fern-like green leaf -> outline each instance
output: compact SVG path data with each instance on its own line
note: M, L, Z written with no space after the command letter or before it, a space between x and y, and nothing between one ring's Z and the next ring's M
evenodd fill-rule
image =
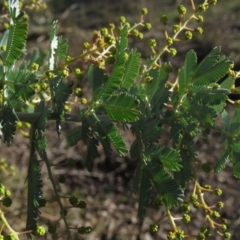
M82 126L78 126L73 128L69 130L68 130L66 138L67 143L69 147L76 145L78 142L79 141L82 139Z
M37 104L36 104L34 112L36 113L40 113L40 115L37 121L36 122L36 128L39 130L44 132L46 127L46 123L49 117L51 112L48 107L49 106L45 106L45 102L43 99L42 101Z
M128 37L127 39L128 33L128 29L127 25L124 25L122 29L120 31L120 37L121 38L117 39L116 44L116 54L117 58L118 56L123 54L127 49L128 43Z
M166 71L165 70L163 66L161 69L159 69L151 70L149 75L152 79L151 81L147 83L145 88L146 92L146 95L149 100L147 100L151 103L154 96L159 95L158 92L159 91L163 92L162 91L162 89L166 87L165 86L167 80L169 76L169 73Z
M17 119L16 115L13 110L13 109L7 106L5 106L4 109L4 115L3 124L1 121L1 125L3 125L3 129L2 130L4 138L4 143L5 141L8 145L9 146L12 142L16 129L16 123Z
M27 22L15 19L14 20L11 24L10 24L7 43L6 50L6 51L2 53L2 58L5 66L10 66L12 65L23 55L27 37L28 26Z
M142 139L144 143L146 146L151 145L155 143L160 139L162 128L160 126L160 121L159 119L155 119L153 120L145 121L142 126Z
M88 171L92 171L94 159L97 157L98 151L97 153L98 140L94 138L91 138L88 143L86 152L85 156L84 165L87 169Z
M205 86L218 81L223 77L225 76L228 71L230 67L231 63L229 60L221 60L223 61L219 62L211 68L204 72L200 75L195 73L193 77L193 85L196 86Z
M183 187L191 180L192 174L192 160L191 162L192 157L189 154L187 150L187 149L184 148L180 150L180 156L182 160L181 162L181 166L180 171L175 172L174 175L175 179L179 182L182 187Z
M231 122L228 114L226 110L225 109L222 113L222 118L224 129L227 130L229 129Z
M63 77L57 76L52 79L51 78L51 82L50 87L52 88L53 96L53 101L55 105L56 111L61 114L63 110L65 103L68 99L72 92L72 84L64 79Z
M220 84L220 88L226 89L230 90L234 84L235 80L233 76L229 76Z
M184 104L187 108L188 105L188 110L190 115L200 123L206 125L210 125L210 126L214 124L214 120L216 116L216 112L210 107L203 105L199 105L198 102L194 101L197 99L193 99L190 101L186 100L185 99ZM184 110L182 114L184 115Z
M101 119L99 116L99 120L98 118L96 126L97 128L97 132L99 132L99 135L109 139L109 140L114 146L120 155L123 156L127 153L127 150L124 142L121 136L118 132L118 131L117 127L113 124L111 120L106 118L105 119Z
M84 143L88 145L91 138L92 138L93 134L94 136L101 144L103 148L105 154L110 160L112 152L112 151L110 138L106 137L106 132L98 128L97 124L98 120L96 122L96 117L95 119L93 115L90 115L83 121L82 130L82 138L84 142ZM101 121L109 120L109 118L106 114L106 117L101 116L99 117L103 120ZM85 124L86 122L88 127L87 127L86 126ZM89 128L87 128L90 127L91 129L90 131ZM86 137L83 136L86 135Z
M240 121L239 123L240 117L240 107L237 107L235 110L235 112L230 125L229 130L232 133L236 135L239 135L240 133Z
M184 65L185 66L181 69L180 70L178 75L179 81L179 97L183 97L182 96L185 92L187 89L188 84L191 82L191 78L192 74L196 68L197 64L197 58L196 53L192 50L190 50L186 55Z
M29 71L25 70L17 70L9 69L6 73L6 78L8 82L7 84L9 91L13 92L12 93L12 96L16 98L19 98L25 101L29 100L29 98L35 94L35 92L31 85L37 82L37 78L36 75Z
M136 52L135 48L134 50L131 51L125 65L125 69L123 77L122 84L121 84L124 89L129 90L131 86L132 86L138 75L141 63L140 56L140 54Z
M132 159L139 159L141 158L142 146L142 141L141 143L140 139L136 138L131 145L130 150L130 155Z
M149 202L150 197L152 189L151 179L149 174L148 171L140 166L140 167L137 168L137 170L134 182L137 186L139 198L138 215L139 219L142 220L144 219ZM137 164L141 165L141 161Z
M219 60L220 57L221 47L215 47L198 65L194 73L194 77L198 77L210 70L212 67L216 65Z
M105 84L100 94L99 93L100 100L104 100L108 98L110 96L117 90L118 90L121 85L122 80L124 75L124 71L125 71L124 67L126 60L125 53L127 46L127 37L128 31L126 25L121 31L120 39L121 40L117 41L116 47L117 45L116 52L116 62L114 66L114 68L108 80Z
M33 154L30 159L30 164L28 176L28 207L27 216L26 229L29 230L35 230L37 226L37 218L40 216L39 201L42 197L42 189L41 191L42 185L41 174L39 165L39 161L37 158L35 154Z
M147 162L146 163L147 170L148 170L154 185L157 191L162 198L164 202L168 208L172 208L178 201L182 202L184 197L183 189L180 187L170 174L165 171L164 168L157 162L152 160Z
M132 96L127 93L121 93L119 94L113 95L105 101L102 105L104 107L111 119L121 122L132 122L137 120L140 113L135 107L138 105L136 98Z
M226 101L228 98L228 96L227 95L231 92L227 89L220 88L216 89L210 88L204 86L198 87L194 86L189 88L189 95L194 94L195 101L199 102L199 104L204 105L209 105L207 106L213 105L217 105L221 103Z
M82 122L82 139L84 143L85 144L87 145L90 140L90 139L92 135L91 127L93 129L94 129L97 127L93 126L95 127L93 128L91 124L90 125L88 119L86 119L84 118Z
M156 146L152 145L153 146L150 146L145 150L147 154L151 156L153 159L157 159L160 160L160 161L164 168L165 168L171 171L179 171L182 166L181 165L181 160L182 160L179 154L180 153L175 150L176 149L159 146Z
M62 36L59 36L58 39L58 45L56 51L56 55L59 57L63 59L65 59L68 51L68 44L67 40L62 39Z
M103 69L99 68L98 66L92 65L91 65L88 70L88 84L93 90L93 100L95 100L99 98L99 94L101 94L101 91L103 86L105 82L104 77L104 73Z
M214 168L214 172L217 173L221 171L225 166L226 164L229 160L228 155L229 157L228 150L227 144L222 151L220 155L219 159L215 167Z
M240 178L240 161L239 160L237 161L233 164L233 174L236 178Z

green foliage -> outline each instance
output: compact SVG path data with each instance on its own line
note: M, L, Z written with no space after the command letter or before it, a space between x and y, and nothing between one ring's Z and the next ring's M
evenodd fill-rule
M184 231L176 227L175 220L171 215L170 210L178 206L186 212L190 212L190 203L196 208L203 208L208 222L211 228L220 226L214 221L221 216L204 202L203 193L214 193L218 196L222 194L220 189L213 190L209 187L202 187L198 182L198 148L196 142L197 138L205 138L213 129L221 132L219 142L222 146L221 154L214 169L215 174L223 169L227 162L232 163L234 176L240 178L240 113L239 102L233 102L236 106L233 117L225 110L230 94L238 91L234 85L240 74L232 70L232 63L228 57L221 55L221 47L215 47L200 63L194 50L189 50L174 82L170 82L169 78L173 68L170 62L162 62L162 54L167 51L172 57L178 52L169 46L180 40L176 36L184 30L189 21L198 17L194 15L199 11L205 11L209 6L205 3L196 9L192 1L193 13L184 19L187 14L186 6L180 5L176 8L180 16L180 23L173 26L174 36L168 35L165 28L165 42L163 47L158 51L156 39L150 39L151 56L145 61L137 50L128 43L128 38L142 36L138 26L148 26L143 17L148 11L143 8L140 22L132 26L121 16L119 28L114 33L113 28L94 32L93 41L84 43L81 53L75 57L68 56L68 43L61 36L57 36L57 21L53 22L50 32L50 47L47 55L48 65L44 65L37 50L27 60L23 59L27 37L28 26L26 14L20 9L18 1L9 0L8 4L10 27L2 35L0 43L1 50L0 79L0 113L1 127L0 132L4 137L4 142L10 145L14 137L17 121L27 122L31 129L29 137L30 145L29 163L27 176L28 190L27 217L26 227L28 239L32 239L32 235L43 236L46 229L37 225L43 200L42 164L45 164L61 214L60 219L64 222L68 239L73 239L67 218L68 208L86 208L85 202L79 202L76 196L67 197L71 206L64 207L52 169L55 165L49 162L46 150L47 140L44 134L47 122L51 120L56 120L56 131L59 136L62 122L77 122L76 126L68 130L66 140L69 147L73 147L81 140L86 147L83 164L88 171L94 171L94 161L98 155L98 148L102 147L106 157L111 158L114 148L119 156L124 157L129 153L133 161L137 161L137 167L134 178L134 192L139 195L138 217L143 221L152 196L157 193L159 201L165 208L166 215L172 224L173 230L168 233L168 239L183 239L185 235ZM86 64L86 70L77 69L71 75L71 64L80 60ZM84 95L80 82L86 78L92 93L90 97ZM189 199L184 195L184 191L192 179L195 185L193 193ZM1 199L6 206L10 206L10 197L5 195L5 187L1 185ZM75 231L79 234L87 234L93 231L91 227L76 227ZM121 133L131 131L134 140L128 145ZM170 138L168 147L162 144L161 138L167 132ZM184 33L184 41L192 38L194 32L190 29ZM10 234L15 234L6 222L4 215L0 217ZM194 237L205 239L209 232L204 230ZM158 225L154 223L149 227L152 233L158 232ZM184 213L183 221L188 224L191 220L190 215ZM162 24L166 25L169 17L164 14L161 18ZM59 182L64 184L66 180L65 175L60 175ZM222 115L222 126L216 119L217 115ZM229 236L224 226L224 233L220 233L221 229L217 229L218 233ZM49 228L49 233L56 234L56 229ZM72 112L71 107L76 105L79 107Z

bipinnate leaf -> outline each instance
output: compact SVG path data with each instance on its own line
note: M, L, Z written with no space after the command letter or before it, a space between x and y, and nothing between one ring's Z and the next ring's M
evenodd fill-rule
M230 132L236 135L240 135L240 107L236 107L235 110L234 115L231 122L229 129Z
M229 160L228 147L224 147L224 148L221 152L220 156L216 165L214 168L214 172L217 173L221 171L225 166L226 164Z
M233 174L236 178L240 178L240 162L238 159L233 165Z
M120 38L117 42L116 47L117 45L116 52L116 62L109 78L103 87L102 91L99 95L99 97L101 101L106 99L110 96L117 90L118 90L121 84L124 74L124 67L126 60L125 52L127 47L127 37L128 31L127 33L127 28L125 25L121 31Z
M169 73L162 67L163 68L151 70L149 74L152 79L150 82L146 83L145 89L147 98L148 98L150 103L155 103L151 100L153 100L154 96L159 96L159 92L162 93L164 89L165 92L165 85L169 75Z
M42 197L42 187L41 170L39 166L39 161L37 158L35 152L34 154L34 151L29 160L30 162L28 176L28 207L27 216L26 229L29 230L35 230L37 226L37 219L40 215L39 201ZM31 237L29 234L29 238L31 239Z
M128 58L125 64L125 68L123 77L121 86L126 90L129 90L131 86L132 86L136 79L139 73L139 71L141 63L140 55L141 54L137 53L136 49L132 49L130 53Z
M146 153L150 155L152 158L153 159L158 160L163 166L165 168L171 171L178 171L182 168L181 163L182 159L181 158L179 152L172 148L163 147L161 146L152 145L147 148L146 149Z
M137 107L138 103L135 97L130 95L124 92L122 93L110 96L102 105L105 109L111 119L121 122L132 122L137 120L140 113L137 109L134 109Z
M186 187L184 186L191 180L192 174L192 158L187 149L183 148L180 151L181 163L181 167L179 171L175 172L174 171L174 176L177 181L179 182L182 187Z
M82 126L78 126L73 128L69 130L68 130L66 138L67 143L69 147L76 145L78 142L79 141L82 139Z
M48 106L44 103L46 102L42 100L40 102L36 104L34 111L35 113L39 113L40 114L38 119L35 124L37 129L44 132L45 130L47 121L51 113L51 111L50 111Z
M204 74L214 66L216 65L219 60L220 57L221 47L218 46L218 47L213 48L213 49L198 65L194 73L194 77L196 78Z
M212 83L214 83L221 79L221 78L225 76L229 69L231 64L230 60L224 57L220 58L220 52L221 48L219 47L215 47L198 65L192 77L193 85L196 86L207 86Z
M60 76L57 76L52 79L51 78L51 82L50 87L52 88L53 96L53 101L55 105L56 111L61 114L62 113L65 102L67 101L71 94L73 90L72 89L72 84L64 79L64 78Z
M67 40L63 39L62 36L59 36L58 39L58 44L56 52L57 57L60 58L64 59L64 61L67 55L68 49L68 44Z
M137 184L139 198L138 215L139 219L142 220L144 219L149 202L152 189L152 185L150 176L148 172L145 168L138 167L137 170L137 172L135 178L135 185ZM141 161L137 164L141 165Z
M184 65L179 71L178 77L179 87L179 97L183 97L182 96L186 91L188 88L188 84L192 83L191 82L191 78L193 73L196 68L197 64L197 58L196 53L192 50L190 50L186 55Z
M128 152L127 150L124 142L121 136L118 132L118 130L116 126L114 125L110 119L106 118L101 119L100 116L96 124L96 128L100 135L101 136L109 139L109 140L113 145L121 156L126 156L124 155Z
M1 56L3 60L5 66L10 66L13 64L23 55L26 43L27 36L28 26L27 22L25 20L19 19L13 17L9 28L7 44L6 49Z
M35 74L27 70L21 70L9 69L6 73L6 79L9 81L7 85L8 89L12 94L9 96L13 96L11 97L19 99L26 101L30 99L35 93L34 89L30 86L33 84L37 82L37 78Z
M158 142L159 139L161 134L162 129L160 125L160 120L158 119L148 119L148 121L144 121L144 123L141 123L142 127L142 139L144 143L146 146L151 145L157 142Z
M158 162L152 159L149 161L145 161L147 170L151 176L151 179L157 191L162 198L164 202L168 208L172 208L177 202L182 202L184 197L183 189L180 187L176 181Z
M88 171L92 171L94 159L97 157L98 151L97 153L98 140L96 138L92 137L89 141L87 147L87 148L84 159L84 165L87 169Z
M104 70L95 65L91 65L88 70L88 86L92 88L93 92L92 96L93 100L97 100L99 98L99 94L101 94L101 89L103 86L105 82L104 78L105 78L104 74Z
M8 145L9 146L12 142L16 129L16 125L17 117L14 111L9 106L5 106L4 109L4 118L2 123L1 121L1 125L3 125L3 129L2 130L4 138L4 143L5 141Z

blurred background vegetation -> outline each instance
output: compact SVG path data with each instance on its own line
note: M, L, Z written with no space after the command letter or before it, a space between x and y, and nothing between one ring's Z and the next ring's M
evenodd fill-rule
M77 50L81 51L81 42L89 40L93 31L107 26L111 22L116 23L121 15L125 16L130 23L138 22L140 15L140 11L142 7L147 7L149 11L146 20L152 23L153 28L151 32L145 34L145 38L156 37L160 47L163 36L162 26L159 20L160 15L164 14L168 15L170 29L172 23L177 23L178 19L176 8L178 4L185 4L190 11L190 0L105 0L101 1L91 0L47 0L49 10L44 12L41 16L35 14L31 17L32 23L31 30L33 35L40 37L43 33L47 34L49 26L54 19L58 19L61 31L68 39L71 47L70 52L76 54ZM222 46L224 54L232 57L235 62L238 58L240 30L240 23L239 19L240 13L240 4L238 0L224 1L226 0L218 0L217 5L210 8L207 12L203 14L205 20L203 24L204 33L202 36L194 37L193 41L182 44L178 51L181 54L185 54L188 49L194 48L200 56L205 56L214 46L218 45ZM143 53L149 55L150 52L145 41L139 41L137 45ZM194 0L196 6L202 2L201 0Z
M91 225L94 230L92 234L82 238L76 237L76 239L103 240L142 240L165 239L165 231L170 229L168 223L161 223L160 232L153 236L148 231L149 224L158 220L162 212L153 208L149 210L148 215L142 226L137 219L137 197L132 195L132 177L137 163L127 158L123 159L116 156L114 160L107 159L100 153L95 165L94 172L90 173L83 170L82 163L84 150L81 144L73 148L68 149L63 136L59 141L51 124L46 134L49 141L48 157L56 161L72 158L78 160L78 170L72 171L67 168L68 180L68 188L60 187L62 193L70 193L77 192L82 199L87 201L88 205L86 211L76 212L71 216L77 225ZM164 42L163 28L159 20L160 15L165 14L169 16L169 32L171 32L171 25L178 22L177 5L182 4L186 5L190 12L190 0L104 0L100 1L94 0L47 0L48 10L36 12L28 11L30 22L30 29L27 46L30 52L37 46L43 51L49 48L49 30L53 20L58 20L59 24L58 33L69 41L69 54L74 56L82 52L82 43L91 39L94 30L99 30L103 27L107 27L109 23L118 23L119 17L123 15L131 23L139 21L141 7L147 7L149 12L145 20L152 23L152 30L144 33L144 40L131 39L129 44L138 48L144 57L151 54L148 44L149 38L156 38L160 49ZM187 50L194 48L200 61L213 47L221 45L223 54L231 57L235 62L235 68L239 70L240 66L239 56L240 52L240 0L219 0L217 5L211 8L203 15L205 20L202 25L204 32L202 36L194 36L191 41L182 42L177 45L178 55L172 59L166 55L162 56L164 61L170 60L173 64L175 74L183 64L183 60ZM231 167L224 172L217 176L211 176L201 175L203 184L207 177L215 186L222 187L225 193L222 200L226 202L226 209L223 215L231 221L230 229L234 240L240 239L239 223L240 215L240 204L238 200L240 196L239 183L232 176ZM16 165L16 161L22 163L28 161L28 142L17 134L14 145L1 151L1 155ZM214 135L208 142L201 142L199 146L201 153L199 157L210 163L214 166L218 153L219 145L215 144L217 140ZM9 183L9 188L14 185L16 195L21 200L25 190L21 188L24 180L18 178L26 173L26 165L19 163L16 170L18 173L14 180L5 178ZM13 223L19 223L17 216L24 216L26 207L19 202L14 206L19 210L14 213L17 217L13 219ZM43 209L43 217L49 221L54 220L53 204L50 210ZM199 228L199 223L204 220L197 211L193 225ZM45 178L46 185L44 191L48 198L51 194ZM56 169L55 174L65 174L62 170ZM68 129L68 125L63 125L63 134ZM188 226L187 230L194 233L194 228ZM223 239L214 235L211 239L216 240ZM203 0L194 0L195 4L201 3ZM163 143L168 139L163 137ZM195 26L193 22L189 26ZM24 223L24 217L20 219ZM81 61L77 64L81 66Z

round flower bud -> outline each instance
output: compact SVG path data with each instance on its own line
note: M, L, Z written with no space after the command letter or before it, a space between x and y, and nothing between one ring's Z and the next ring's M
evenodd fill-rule
M217 208L222 209L224 207L224 203L220 201L217 203Z
M196 21L200 23L204 21L202 20L204 20L202 15L198 15L198 16L196 20Z
M216 189L214 192L216 196L218 196L222 195L222 190L220 189Z
M199 10L200 12L204 12L208 9L209 5L208 3L204 3L199 5Z
M173 57L177 54L177 50L174 48L169 48L169 52L170 50L169 54Z
M149 226L150 230L151 233L155 233L159 230L159 226L156 224L152 224Z
M178 24L174 24L172 28L173 32L175 33L180 30L180 25Z
M0 50L5 52L7 50L7 46L6 45L2 45L0 48Z
M224 233L224 238L226 239L230 239L231 237L231 233L227 232Z
M84 105L87 104L87 99L85 98L81 98L80 103Z
M78 198L76 196L73 196L69 197L69 203L73 206L77 206L78 202Z
M188 10L184 7L186 6L180 5L178 5L177 10L180 16L181 15L185 15L187 11Z
M148 43L150 47L156 47L157 43L156 39L150 39Z
M209 3L215 5L217 4L217 0L209 0Z
M105 37L106 36L108 35L108 29L106 28L102 28L101 31L101 35Z
M3 26L4 29L9 29L10 26L9 23L4 23Z
M113 30L114 28L115 30L115 25L112 23L110 23L109 26L109 28Z
M224 233L227 229L227 226L224 224L221 225L221 229Z
M166 24L167 24L168 19L167 15L161 15L160 20L161 23Z
M200 35L203 33L203 29L200 27L198 27L194 29L195 32Z
M46 231L44 227L42 226L37 226L37 229L35 231L35 235L37 236L41 236L45 235Z
M126 22L126 18L123 16L122 15L119 19L119 20L121 23L125 23Z
M90 47L90 44L88 42L84 42L83 45L83 49L86 50Z
M171 37L167 37L166 40L166 44L168 45L172 45L173 43L173 39Z
M146 7L141 9L141 13L142 15L146 15L148 13L148 9Z
M183 220L185 223L189 223L191 221L191 217L187 214L184 214L183 216Z
M184 34L185 39L188 40L192 39L192 32L190 31L185 31Z
M148 30L150 30L152 27L151 23L145 23L145 28Z

